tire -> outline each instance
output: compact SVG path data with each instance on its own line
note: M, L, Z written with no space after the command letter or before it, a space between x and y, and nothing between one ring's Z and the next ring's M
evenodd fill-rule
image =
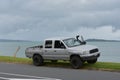
M86 61L84 60L82 60L83 65Z
M70 61L72 67L75 69L81 68L83 66L83 62L81 60L79 56L73 56Z
M33 58L33 64L36 66L42 66L43 65L43 61L44 61L42 57L39 55L34 55Z
M92 59L94 60L88 60L87 63L91 64L95 64L97 61L97 59Z
M57 60L51 60L52 63L57 63Z

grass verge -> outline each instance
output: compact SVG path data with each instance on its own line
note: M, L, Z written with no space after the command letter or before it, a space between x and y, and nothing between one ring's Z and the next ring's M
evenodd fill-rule
M0 62L15 63L26 64L32 64L32 60L27 58L16 58L8 56L0 56Z
M111 71L115 71L120 72L120 63L106 62L98 62L95 64L90 64L84 63L84 65L82 69L94 70L98 70ZM24 58L17 58L5 56L0 56L0 62L14 63L25 64L32 64L32 59ZM70 68L71 68L71 66L69 62L68 61L62 62L64 61L59 61L56 63L51 63L50 61L46 61L44 65L44 66L55 67Z

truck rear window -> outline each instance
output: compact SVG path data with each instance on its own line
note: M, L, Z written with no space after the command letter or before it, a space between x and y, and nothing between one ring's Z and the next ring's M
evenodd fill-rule
M45 42L45 48L52 48L52 40L49 40Z

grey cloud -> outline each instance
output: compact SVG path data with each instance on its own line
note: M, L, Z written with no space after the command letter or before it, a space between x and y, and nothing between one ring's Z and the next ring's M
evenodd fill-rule
M41 34L48 35L52 34L51 35L55 36L54 32L57 34L55 35L60 35L64 33L74 32L75 31L81 27L85 27L94 28L104 26L108 26L108 25L112 26L116 29L120 29L120 25L119 20L120 22L120 15L119 17L120 11L120 0L78 0L1 0L0 3L0 34L2 35L17 34L21 32L22 32L27 36L30 34L35 36L36 35L40 32ZM47 30L50 33L43 33ZM34 32L34 34L30 33L33 32Z

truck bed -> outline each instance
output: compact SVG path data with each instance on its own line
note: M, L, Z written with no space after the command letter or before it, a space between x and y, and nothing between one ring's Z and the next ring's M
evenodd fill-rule
M39 46L28 47L25 51L25 55L30 58L32 57L34 53L42 53L43 45L37 45Z

